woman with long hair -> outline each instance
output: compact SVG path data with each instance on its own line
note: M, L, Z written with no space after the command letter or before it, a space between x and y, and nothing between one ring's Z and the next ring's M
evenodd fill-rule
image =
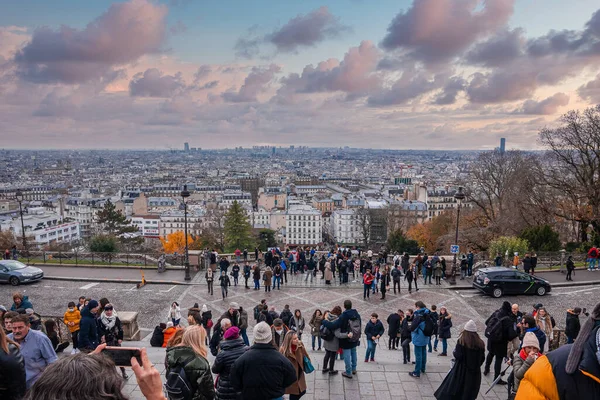
M312 346L312 350L315 351L315 341L319 342L318 343L318 351L321 351L322 341L320 334L320 328L323 317L322 313L320 309L316 309L313 314L309 323L310 328L311 326Z
M215 396L214 384L209 363L207 359L207 348L205 344L206 332L201 325L196 325L188 327L184 331L180 343L174 346L167 348L167 374L177 367L183 367L187 378L191 385L192 395L192 400L207 399L213 399Z
M310 359L299 337L296 332L290 331L285 335L280 351L292 364L296 371L297 380L291 385L286 388L285 393L290 395L288 399L293 400L300 399L306 392L307 387L304 370L305 370L305 365L304 363L305 357Z
M437 400L475 400L478 396L481 383L481 366L485 360L485 345L483 341L479 336L477 332L477 327L473 320L469 320L465 325L464 329L459 336L456 347L453 353L455 362L451 370L434 394Z
M451 339L452 316L448 312L446 307L442 306L440 310L438 325L438 336L442 344L442 352L437 355L441 356L447 356L447 339ZM437 337L433 346L437 348L438 341Z
M542 353L546 354L549 350L550 342L554 339L553 332L553 327L552 320L551 316L547 312L547 311L544 307L540 307L536 315L535 316L535 320L537 325L539 329L545 333L547 339L544 344L542 349L540 349Z
M124 337L124 333L122 327L121 322L116 313L112 304L110 303L106 303L100 317L97 321L98 333L101 343L105 343L109 346L120 347ZM120 367L121 372L123 379L127 380L129 378L125 371L125 367Z
M293 317L290 320L290 324L289 328L297 333L300 340L301 340L302 334L305 327L305 321L299 309L295 309Z
M0 399L7 400L20 399L24 396L26 389L26 377L24 364L24 360L17 343L7 337L3 328L0 327Z

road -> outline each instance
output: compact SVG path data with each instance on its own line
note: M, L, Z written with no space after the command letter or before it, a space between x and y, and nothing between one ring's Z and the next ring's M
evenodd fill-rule
M158 273L156 269L145 269L143 270L135 268L96 268L86 267L64 266L36 266L44 271L45 276L86 278L95 279L123 279L141 281L142 271L146 280L159 281L177 281L184 282L185 273L183 269L171 270L167 270L162 273ZM197 272L192 268L190 272L192 279Z

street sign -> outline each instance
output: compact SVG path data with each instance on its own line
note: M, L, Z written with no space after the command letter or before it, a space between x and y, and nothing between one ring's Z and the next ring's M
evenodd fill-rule
M451 245L450 250L451 254L458 254L459 252L459 245Z

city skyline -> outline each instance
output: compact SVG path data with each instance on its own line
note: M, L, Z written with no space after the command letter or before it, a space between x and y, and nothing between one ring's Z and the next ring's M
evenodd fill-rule
M567 9L557 0L536 4L506 0L446 0L380 1L376 6L361 0L284 3L269 1L258 4L233 1L230 8L188 0L107 2L62 1L7 5L0 18L0 135L5 149L181 149L186 141L194 148L219 149L253 145L363 148L382 149L483 150L497 148L502 137L507 139L507 148L538 149L537 132L545 126L556 126L558 117L570 109L581 109L600 103L600 11L594 1L582 1Z

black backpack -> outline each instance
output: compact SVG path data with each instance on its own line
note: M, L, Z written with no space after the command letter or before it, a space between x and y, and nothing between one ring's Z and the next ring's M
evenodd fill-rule
M166 382L164 386L167 396L169 400L190 400L194 391L190 382L187 377L184 369L187 364L194 360L196 356L192 356L175 365L176 366L168 371L166 377Z
M503 321L506 317L499 318L496 312L489 320L486 326L485 332L485 336L492 341L501 341L503 338Z
M328 341L332 340L334 337L335 336L333 332L322 324L321 325L319 329L319 335L323 340Z
M425 325L422 331L423 331L424 336L429 337L433 335L435 328L435 324L432 318L431 319L431 314L424 314L422 317L425 323Z
M353 318L348 320L348 332L351 332L353 336L352 337L347 339L350 342L358 342L360 339L362 333L361 326L361 322L360 318Z

